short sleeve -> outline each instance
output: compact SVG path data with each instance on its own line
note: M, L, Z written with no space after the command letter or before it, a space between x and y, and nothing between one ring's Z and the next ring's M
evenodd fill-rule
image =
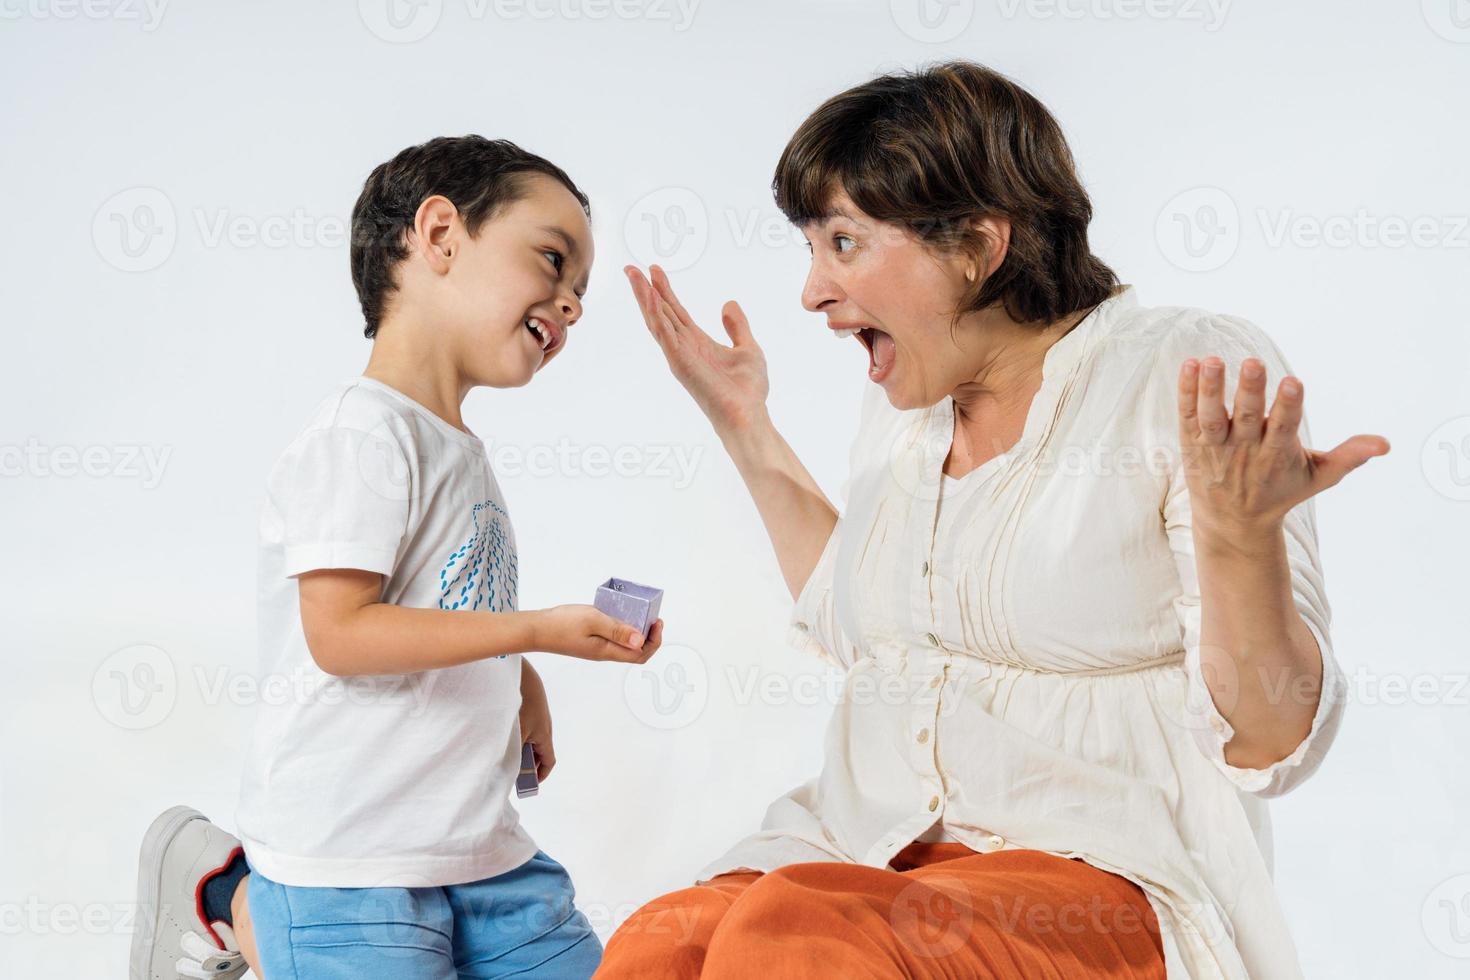
M859 658L859 653L840 626L836 612L835 593L837 573L837 557L844 530L844 518L840 515L820 557L795 603L788 630L788 642L791 646L842 667L851 667ZM849 472L841 488L842 506L847 506L853 475L861 466L880 416L890 409L883 388L870 384L864 394L858 431L849 451Z
M1178 431L1174 397L1179 366L1188 357L1220 356L1225 362L1227 402L1234 396L1241 362L1248 357L1260 358L1267 370L1267 391L1272 393L1283 376L1292 372L1280 352L1264 333L1245 321L1229 317L1210 317L1195 325L1188 325L1166 338L1153 379L1159 402L1169 406L1154 417L1169 416L1159 437L1170 441L1176 455L1163 507L1164 526L1179 574L1180 590L1173 604L1183 631L1188 694L1189 727L1202 754L1239 789L1264 797L1281 796L1305 780L1317 769L1336 736L1345 703L1346 681L1333 653L1329 632L1330 614L1319 555L1313 501L1309 499L1287 513L1283 525L1294 606L1318 643L1322 661L1322 683L1317 709L1309 732L1290 755L1263 769L1236 768L1225 761L1224 748L1234 736L1234 729L1219 711L1203 676L1200 646L1201 602L1188 492L1182 468L1178 467ZM1301 430L1304 443L1311 444L1305 418Z
M357 569L391 575L408 526L410 497L406 486L410 473L403 448L390 436L335 426L308 431L281 457L271 482L271 499L280 520L285 575L293 577L312 570L338 568Z

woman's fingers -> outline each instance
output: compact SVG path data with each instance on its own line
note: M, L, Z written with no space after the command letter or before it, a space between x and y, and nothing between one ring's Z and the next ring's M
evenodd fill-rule
M725 303L722 309L722 322L734 346L738 348L754 342L753 336L750 330L748 320L737 302L732 300Z
M1180 421L1181 443L1186 445L1194 440L1198 434L1199 361L1189 358L1181 366L1178 387L1178 412Z
M654 312L651 287L639 269L631 265L624 268L625 275L629 282L640 311L651 329L654 325L652 319Z
M1297 441L1297 434L1303 415L1304 393L1300 380L1288 375L1279 383L1275 399L1270 409L1270 413L1266 421L1265 440L1267 444L1279 448L1290 446Z
M1349 473L1374 457L1386 454L1390 448L1388 441L1379 435L1361 434L1349 438L1329 452L1310 451L1315 486L1313 492L1318 493L1337 484Z
M714 342L688 315L669 288L667 296L646 279L640 270L633 266L629 266L625 269L650 329L667 354L672 354L677 343L701 345ZM655 275L667 285L667 277L660 268L655 266Z
M663 300L673 312L678 321L676 326L695 327L695 323L674 293L671 283L663 269L657 265L651 265L650 269L652 285Z
M657 293L639 270L629 265L625 271L649 331L667 355L678 340L678 332L669 321L666 313L660 309L660 301Z
M1248 358L1242 364L1229 426L1229 437L1232 442L1258 442L1263 434L1265 414L1265 390L1266 378L1264 365L1258 359Z
M1197 412L1200 437L1207 443L1218 444L1224 442L1229 432L1229 421L1224 402L1224 363L1219 357L1207 357L1201 364L1198 391Z

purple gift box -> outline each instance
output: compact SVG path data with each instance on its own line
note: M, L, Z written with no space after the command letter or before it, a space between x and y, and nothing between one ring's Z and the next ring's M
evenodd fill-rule
M527 742L522 744L521 765L515 784L518 799L536 795L539 791L539 785L533 743Z
M594 601L595 607L607 614L634 627L642 635L646 637L651 626L657 620L663 594L662 590L616 578L612 578L598 587Z

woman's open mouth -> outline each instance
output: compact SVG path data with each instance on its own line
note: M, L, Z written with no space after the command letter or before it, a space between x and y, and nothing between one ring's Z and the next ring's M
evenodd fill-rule
M866 327L857 330L857 335L869 353L869 379L876 383L882 383L891 372L896 360L896 346L891 335L876 328Z

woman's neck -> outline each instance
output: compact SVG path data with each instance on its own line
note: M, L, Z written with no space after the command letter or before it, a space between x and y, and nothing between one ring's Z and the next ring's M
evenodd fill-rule
M1020 323L1012 319L1001 309L983 311L984 319L961 326L965 335L983 343L983 349L975 351L976 365L974 373L951 392L957 416L968 421L977 421L1028 406L1041 383L1045 356L1052 346L1078 324L1089 311L1075 313L1043 327Z

